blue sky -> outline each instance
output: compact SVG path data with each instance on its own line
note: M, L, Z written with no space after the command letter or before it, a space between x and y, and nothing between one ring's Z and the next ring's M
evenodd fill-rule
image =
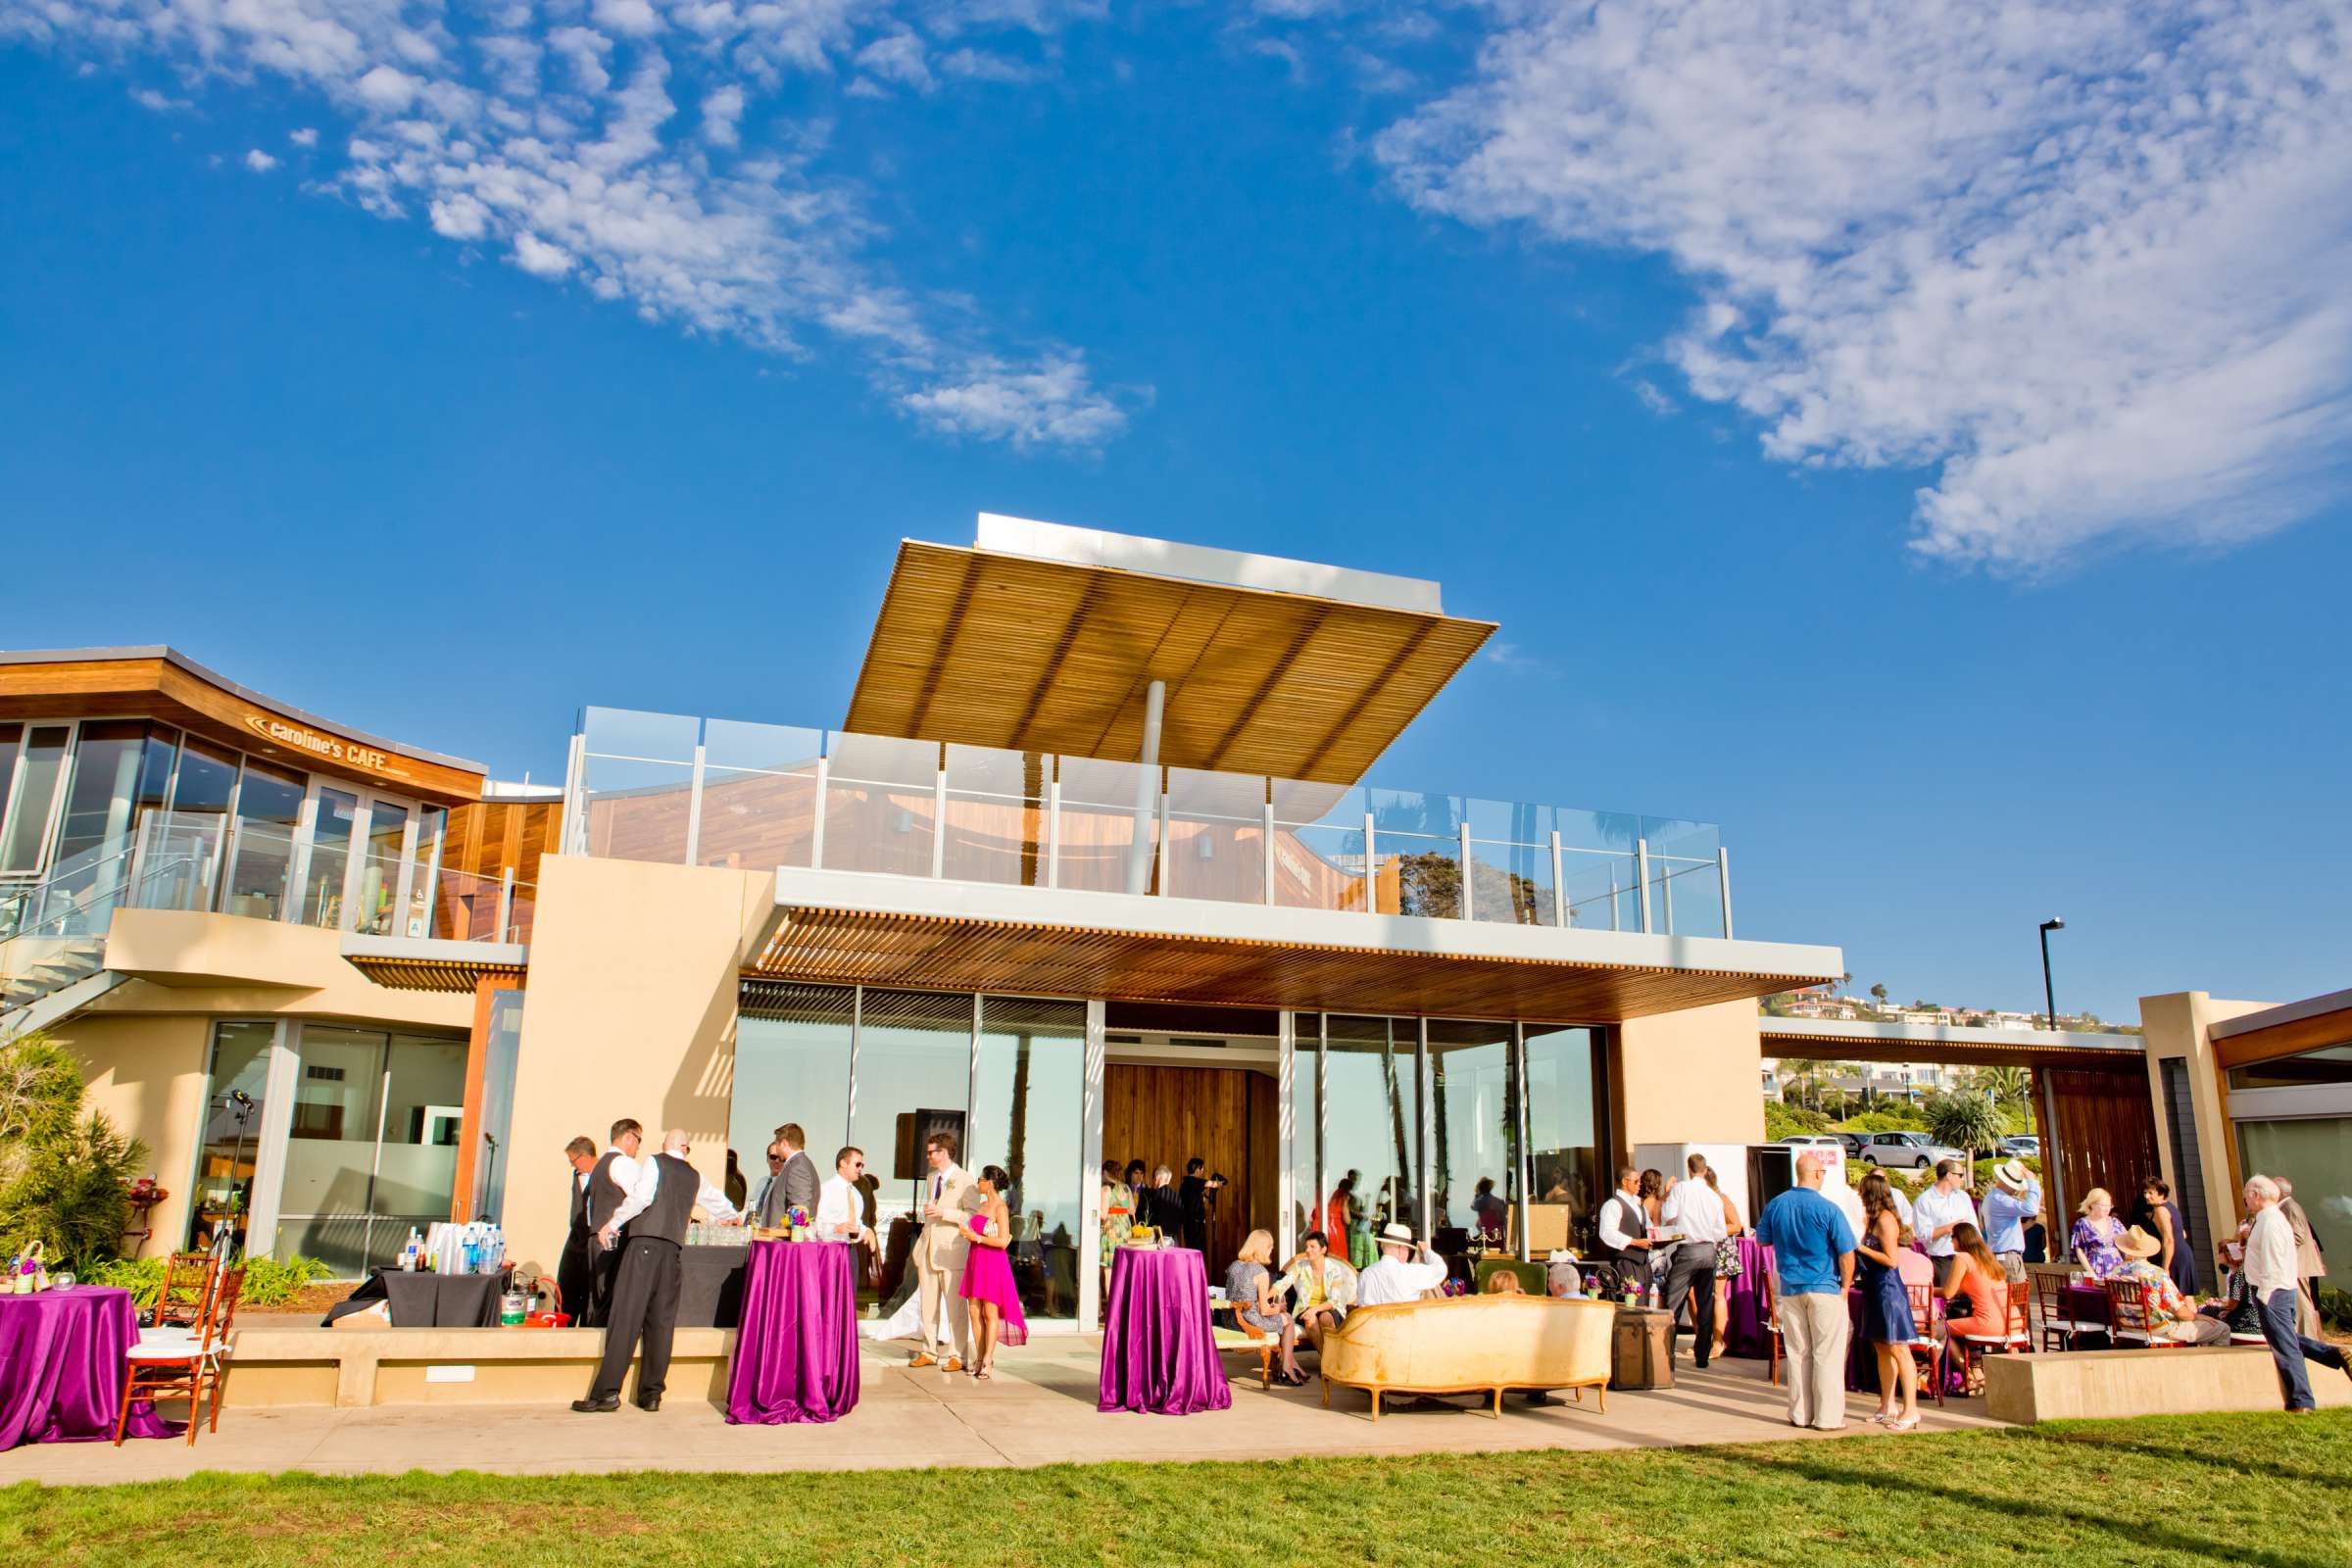
M840 719L897 538L963 541L983 509L1440 578L1449 610L1501 621L1499 637L1375 770L1396 784L1721 821L1742 935L1842 944L1857 983L1950 1003L2038 1006L2037 919L2061 912L2060 1004L2129 1019L2139 994L2186 988L2279 1000L2344 985L2352 830L2343 623L2352 150L2340 21L2325 7L2257 3L2204 30L2101 8L1707 8L1184 7L565 2L431 9L279 0L232 11L0 0L0 470L14 576L0 645L170 642L242 681L358 725L549 778L582 702L827 724Z

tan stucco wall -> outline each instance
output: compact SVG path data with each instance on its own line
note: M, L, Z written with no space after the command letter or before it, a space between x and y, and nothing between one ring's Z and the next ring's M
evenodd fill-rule
M2167 1121L2160 1063L2168 1059L2185 1059L2204 1180L2204 1201L2210 1235L2223 1239L2234 1234L2238 1223L2238 1198L2231 1181L2230 1151L2233 1141L2223 1101L2221 1076L2214 1055L2210 1031L2217 1023L2270 1007L2271 1003L2220 1000L2200 991L2140 998L2139 1007L2147 1063L2148 1093L2159 1134L2165 1179L2174 1187L2176 1200L2186 1202Z
M341 933L231 915L152 910L121 910L113 917L105 958L106 967L139 979L98 1000L94 1012L194 1012L242 1017L288 1015L337 1018L466 1032L472 1023L472 996L394 990L378 986L341 956Z
M85 1064L85 1108L104 1111L118 1129L147 1144L150 1169L171 1196L153 1211L154 1237L140 1249L140 1255L160 1255L172 1250L185 1235L204 1104L211 1019L188 1015L107 1017L85 1014L68 1019L50 1032L52 1038L80 1056Z
M629 1115L646 1125L650 1147L666 1127L683 1127L694 1137L693 1162L715 1185L723 1176L733 1059L738 977L750 946L773 909L773 874L565 856L542 861L507 1156L503 1216L512 1254L552 1274L566 1223L563 1146L582 1134L603 1145L612 1121Z
M1759 1018L1755 1002L1743 1000L1632 1020L1621 1026L1618 1056L1624 1123L1616 1140L1623 1151L1644 1144L1690 1143L1723 1144L1761 1143L1764 1137Z

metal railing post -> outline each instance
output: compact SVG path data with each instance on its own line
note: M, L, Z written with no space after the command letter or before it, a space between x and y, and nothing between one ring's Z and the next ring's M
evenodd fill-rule
M1732 906L1728 863L1728 851L1720 846L1716 857L1724 937L1728 940L1734 937Z
M829 794L829 759L821 756L816 762L814 807L810 853L810 868L822 870L824 863L825 833L827 802Z
M698 743L693 752L689 802L683 864L694 865L699 863L699 847L706 770L706 747Z
M1373 815L1368 809L1363 815L1363 830L1365 891L1364 907L1367 912L1377 912L1375 832Z
M1640 929L1644 934L1650 934L1652 930L1648 849L1645 837L1637 840L1636 863L1639 893Z
M515 878L514 867L504 867L497 907L497 941L504 943L510 940L514 889Z
M1272 906L1276 901L1275 825L1272 805L1270 800L1261 804L1262 903Z
M930 875L934 879L944 878L945 851L946 847L947 778L943 762L935 771L933 798L934 818Z
M1058 869L1060 839L1061 802L1061 783L1057 776L1049 782L1047 802L1047 857L1046 887L1058 888Z
M1564 886L1562 842L1558 831L1554 829L1549 832L1549 851L1553 887L1554 928L1565 929L1569 923L1569 914Z
M1459 825L1457 832L1460 868L1459 917L1464 920L1473 920L1473 853L1469 824L1465 821Z

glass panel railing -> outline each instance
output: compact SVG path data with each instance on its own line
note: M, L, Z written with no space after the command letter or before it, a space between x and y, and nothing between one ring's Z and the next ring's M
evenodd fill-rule
M506 878L445 868L437 879L433 897L434 916L430 936L447 940L528 943L531 931L536 888L525 882L507 883Z
M1525 925L1728 936L1720 831L1709 823L1375 787L1313 783L876 736L591 709L571 792L584 817L588 854L735 867L802 866L1014 886L1033 886Z

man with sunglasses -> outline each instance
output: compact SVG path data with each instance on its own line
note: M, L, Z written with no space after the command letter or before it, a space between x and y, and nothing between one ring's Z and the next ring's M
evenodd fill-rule
M814 1216L814 1227L819 1241L857 1243L868 1238L869 1234L861 1222L862 1204L859 1184L866 1168L862 1150L847 1146L837 1152L835 1174L822 1182Z

